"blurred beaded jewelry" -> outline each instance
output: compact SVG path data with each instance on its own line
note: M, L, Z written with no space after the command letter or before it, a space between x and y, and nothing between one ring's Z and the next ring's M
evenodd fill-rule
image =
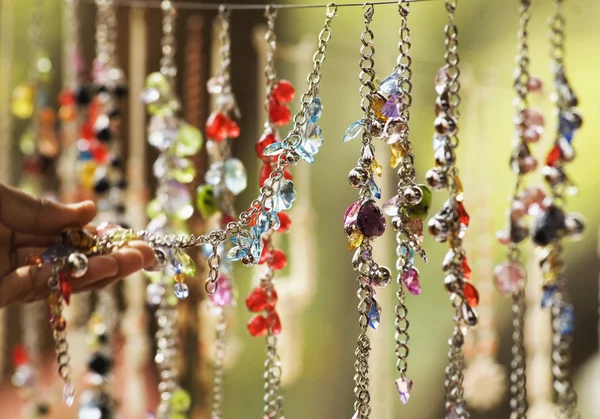
M463 381L464 357L462 349L467 328L477 325L477 315L474 309L478 302L476 289L468 280L471 274L462 240L468 227L470 218L464 207L462 185L458 175L455 150L459 143L458 134L458 124L460 96L458 41L458 30L454 20L457 0L446 0L445 4L449 20L445 27L446 41L445 66L441 68L436 78L436 90L439 96L436 101L436 113L434 141L435 167L427 173L427 181L433 189L448 189L450 195L444 206L428 223L429 231L437 242L448 242L450 248L443 262L443 270L446 275L444 281L446 289L451 295L451 301L454 311L454 328L452 336L449 340L448 365L446 369L445 393L446 397L446 418L470 418L463 396Z
M381 113L385 98L377 92L373 56L375 52L373 41L374 35L370 28L374 13L374 5L365 3L364 19L365 27L361 35L361 54L359 79L361 83L361 108L363 112L363 119L354 123L348 130L359 124L358 132L363 126L361 156L356 167L351 170L348 177L349 183L359 191L359 200L350 205L344 216L344 230L348 238L348 250L355 251L352 261L352 268L359 272L358 280L358 304L360 333L356 350L354 401L355 419L367 419L371 414L369 386L369 364L370 342L367 332L369 325L375 330L380 324L381 309L374 297L374 286L387 286L391 281L391 273L389 269L376 263L372 256L372 240L384 233L386 224L384 216L374 199L381 199L381 191L375 180L375 176L381 176L382 168L375 158L375 153L371 137L380 135L382 125L387 118Z
M278 296L273 283L275 272L284 269L287 263L287 257L283 251L274 247L273 232L286 232L292 223L287 213L279 211L272 211L269 220L261 214L253 224L258 225L262 231L268 224L270 228L263 235L263 249L258 263L268 265L261 276L259 285L252 290L246 300L247 308L252 312L264 314L255 314L248 322L248 331L253 336L266 336L267 356L265 363L265 373L264 418L275 419L283 417L283 397L281 393L281 382L282 370L281 361L277 352L277 337L281 332L281 322L276 307ZM266 84L265 108L268 120L265 124L264 132L256 144L256 152L263 164L259 177L259 187L263 185L277 158L262 154L268 147L281 141L276 126L283 126L291 121L291 111L287 105L294 98L295 90L290 82L277 79L275 67L276 36L275 31L276 10L271 6L267 6L265 13L267 21L267 30L265 34L266 48L266 66L265 70ZM316 152L321 145L320 128L312 123L317 121L311 119L305 131L307 142L313 146ZM291 182L293 176L285 169L282 177Z
M573 213L565 214L564 209L567 194L576 190L564 171L564 165L574 159L575 153L571 144L575 133L582 125L582 118L577 110L578 100L572 89L566 76L564 59L565 55L565 18L562 13L563 0L555 0L555 13L550 22L551 57L553 61L555 93L554 97L558 112L558 125L553 145L547 156L542 171L550 190L550 196L543 202L542 209L537 215L532 235L533 242L539 246L544 284L543 288L542 307L550 307L552 319L552 365L553 383L560 418L578 418L577 405L577 397L571 380L570 371L571 354L570 350L574 325L574 309L569 299L562 252L562 237L578 239L584 231L584 220L581 215Z
M233 205L234 197L243 191L247 185L247 175L243 164L239 159L231 157L231 147L230 140L239 136L240 130L233 117L239 118L239 111L231 88L230 75L231 51L229 12L223 5L219 10L220 40L220 61L217 74L207 82L208 92L216 97L216 109L210 116L206 125L207 138L207 149L210 165L205 175L206 184L199 187L197 191L197 206L203 217L209 219L208 227L222 228L235 219L236 213ZM213 253L213 247L209 245L203 247L204 256L210 260L215 259L220 261L221 272L218 276L218 290L209 295L213 308L212 312L216 318L215 330L216 336L214 347L214 368L211 419L222 419L223 389L223 374L227 337L227 316L226 307L235 305L234 295L232 287L232 265L225 257L228 250L227 242L217 247L217 254ZM212 269L210 275L217 274Z

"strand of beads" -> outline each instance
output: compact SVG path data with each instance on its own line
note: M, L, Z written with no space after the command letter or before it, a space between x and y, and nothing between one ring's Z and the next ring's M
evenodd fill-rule
M209 220L208 227L224 228L227 224L235 219L234 198L247 187L247 175L241 160L231 157L231 139L239 135L239 128L231 116L239 117L239 113L231 87L230 76L230 55L229 12L224 6L219 11L220 35L220 64L215 76L207 82L208 92L216 97L217 110L212 114L207 122L206 131L210 133L207 144L207 149L210 165L205 175L206 184L199 187L197 193L197 206L202 215ZM224 243L215 249L209 245L203 246L203 254L210 261L219 258L221 272L219 276L213 271L217 278L218 288L213 294L209 294L213 307L212 311L216 319L215 331L213 387L211 418L218 419L222 418L224 361L226 349L227 333L227 307L235 304L232 285L232 265L225 257L229 244ZM222 137L220 128L216 126L221 119L217 114L224 115L230 126Z
M410 10L409 1L401 0L398 7L401 20L399 32L401 38L398 45L400 53L393 73L381 82L378 94L388 98L380 112L387 118L381 137L384 142L391 145L392 152L390 164L392 168L398 168L398 186L396 194L384 204L383 209L386 214L393 217L392 226L396 230L398 282L395 328L396 352L397 361L396 366L400 376L395 383L401 402L407 404L413 383L406 375L409 337L408 332L409 323L407 317L408 311L404 301L407 292L418 296L421 292L418 269L414 265L414 255L416 251L427 264L427 257L422 247L423 235L423 221L426 217L431 206L432 195L430 189L425 185L417 184L411 143L409 139L409 126L412 84L412 73L410 51L410 32L407 21Z
M374 12L374 6L367 4L364 14L365 27L361 35L361 54L359 79L361 83L361 108L364 114L361 124L363 127L361 157L358 161L358 165L349 172L349 183L359 191L359 200L350 205L345 214L344 221L345 232L348 238L348 249L355 251L352 261L353 269L359 272L357 280L359 288L357 294L359 301L358 307L360 332L356 349L354 401L355 419L364 419L369 417L371 412L368 375L369 365L370 340L367 335L368 326L376 329L380 324L381 309L374 297L374 286L385 286L391 282L391 273L388 268L379 265L373 260L371 243L373 239L382 235L385 230L385 219L374 199L381 199L381 191L375 181L375 176L381 176L381 166L376 160L371 138L380 134L382 125L387 118L381 113L381 104L385 103L385 98L378 94L375 84L373 33L370 28Z
M196 154L202 145L202 136L197 129L181 120L178 114L181 107L175 92L175 78L177 71L174 60L175 50L175 22L176 12L170 0L164 0L161 4L163 15L162 55L160 72L150 74L146 81L146 88L142 94L142 99L146 104L151 116L148 129L149 143L158 149L160 153L153 166L154 173L158 180L156 198L148 204L149 224L146 231L155 234L173 233L179 235L188 233L185 221L193 215L190 192L187 184L193 181L196 174L192 162L186 157ZM153 242L158 262L147 275L151 281L147 289L149 303L158 307L155 313L158 327L155 337L158 344L155 358L160 374L159 392L160 401L156 414L157 419L169 418L175 415L184 415L191 406L190 395L178 385L176 364L178 352L176 300L166 286L171 276L174 282L173 293L177 299L186 299L190 291L184 279L195 275L195 265L190 256L176 248L166 248ZM140 237L131 231L124 230L118 234Z
M427 181L433 189L448 189L450 195L443 207L428 223L429 231L437 242L448 242L450 248L441 266L446 276L444 281L446 289L451 295L451 302L454 309L454 328L452 336L449 340L448 363L446 370L446 418L458 418L465 419L470 417L463 397L464 359L462 348L467 328L477 325L477 315L473 307L477 305L476 289L468 280L471 274L462 241L468 227L470 218L464 207L462 185L458 175L455 150L458 145L458 109L460 102L460 95L458 41L458 31L454 20L457 0L446 0L445 5L449 20L445 28L446 64L439 72L436 78L436 89L438 96L436 103L436 113L434 141L435 167L427 173Z
M571 355L570 350L574 325L574 308L570 302L567 287L567 279L564 274L563 246L561 241L564 237L575 239L580 238L584 230L584 220L581 215L573 213L565 213L564 209L566 194L576 191L564 169L564 165L574 159L575 153L572 144L575 132L582 126L582 117L577 109L578 99L572 89L566 76L564 59L565 55L565 18L562 13L563 0L555 0L556 11L550 22L551 36L551 52L554 68L554 80L556 105L558 110L558 125L553 146L547 155L542 172L549 187L551 196L543 201L542 209L537 215L532 235L533 242L539 247L544 284L543 288L542 307L550 307L552 316L552 363L553 385L556 392L560 418L578 418L577 405L577 397L571 381L570 370Z

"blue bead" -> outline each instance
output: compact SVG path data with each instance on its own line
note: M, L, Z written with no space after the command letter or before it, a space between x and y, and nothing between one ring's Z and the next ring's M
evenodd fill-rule
M362 120L358 120L351 124L345 132L343 139L343 142L348 142L357 137L362 130L364 125Z
M373 297L369 303L368 318L369 316L369 326L373 328L373 329L377 329L380 323L381 315L381 309L380 307L374 298Z
M369 184L369 188L372 194L378 199L382 198L381 197L381 190L375 181L373 177L371 177Z
M401 243L397 248L397 256L400 256L405 258L408 259L409 263L413 265L414 261L415 253L413 248L407 244L405 243Z
M276 194L277 194L275 201L275 208L272 209L277 212L284 210L289 210L292 206L292 204L296 198L296 192L292 181L283 179L285 180L280 181Z
M562 308L560 315L558 319L559 330L562 335L570 335L573 333L575 320L574 309L572 305L568 304Z
M50 247L42 254L41 259L43 264L54 264L69 257L69 255L76 251L76 249L72 247L63 245L55 245Z
M574 135L575 128L572 122L567 118L563 115L561 115L559 119L559 131L563 137L567 140L570 144L572 140Z
M383 93L388 95L392 95L398 93L398 75L395 71L391 75L386 78L380 83L379 90Z
M556 294L558 290L558 286L554 285L543 286L543 292L541 302L541 307L544 308L551 307L556 301Z
M263 247L263 242L261 237L261 233L262 234L257 226L255 226L250 229L250 233L252 240L252 242L249 250L254 259L255 263L259 263L258 262L262 253Z
M276 142L266 147L263 151L263 155L266 156L274 156L278 155L282 153L286 147L286 146L285 142L281 141L280 142Z
M321 101L319 97L315 97L311 102L309 105L308 112L308 118L311 123L315 123L321 116L322 115L323 107Z
M174 286L174 292L175 296L179 299L186 299L189 295L189 287L184 283L175 283Z

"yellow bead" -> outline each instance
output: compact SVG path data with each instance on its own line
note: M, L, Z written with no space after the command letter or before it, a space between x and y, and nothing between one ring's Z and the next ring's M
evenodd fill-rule
M371 166L371 170L378 176L381 177L382 175L382 165L375 159L372 164Z
M362 243L364 238L364 236L361 231L357 229L352 232L348 238L348 250L352 251L359 247Z
M180 283L184 282L185 278L185 275L183 274L174 274L173 278L174 282L179 283Z
M371 101L370 101L373 112L377 119L382 122L386 122L388 118L382 112L383 107L388 100L382 94L376 93L371 97Z
M31 118L34 112L35 103L34 99L35 91L33 86L28 84L23 84L14 88L12 96L11 111L14 116L21 119L27 119Z
M391 145L391 152L390 165L392 168L396 168L400 162L400 161L405 154L405 150L401 144L396 143Z
M456 186L457 192L457 193L461 194L464 191L462 182L458 176L455 176L454 178L454 182Z

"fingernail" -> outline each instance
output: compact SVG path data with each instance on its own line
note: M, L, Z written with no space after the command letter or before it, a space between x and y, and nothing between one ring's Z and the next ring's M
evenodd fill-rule
M72 209L80 209L86 207L94 206L95 205L93 201L87 200L81 202L75 203L66 204L68 205L66 206Z

